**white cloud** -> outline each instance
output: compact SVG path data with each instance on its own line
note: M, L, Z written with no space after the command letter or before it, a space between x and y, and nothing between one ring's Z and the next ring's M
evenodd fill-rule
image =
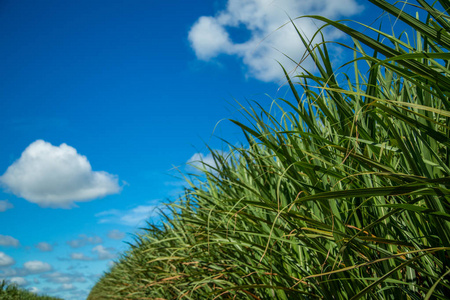
M44 252L49 252L53 251L53 246L50 244L46 242L42 242L38 243L35 247L41 251Z
M216 56L220 53L232 54L233 44L225 28L219 22L216 18L203 16L199 18L196 24L191 29L189 33L189 39L195 51L198 58L204 60L208 60Z
M145 221L147 221L152 217L157 215L158 209L156 209L161 207L157 205L141 205L132 209L123 211L115 209L110 210L98 213L94 216L101 217L98 223L114 223L121 224L129 226L141 226L145 225Z
M7 200L0 200L0 212L3 212L9 209L12 209L14 207L13 204L12 204Z
M18 247L20 244L18 240L10 236L1 235L0 233L0 246L7 246Z
M124 224L133 225L141 223L144 221L148 220L150 216L154 214L156 210L154 206L147 206L141 205L137 207L130 210L127 214L123 215L120 217L120 221Z
M25 278L21 277L13 277L8 280L12 283L14 283L20 286L24 286L28 284L29 284L27 280Z
M72 285L74 284L67 283L65 283L61 285L61 289L64 290L72 290L76 288Z
M70 254L70 259L73 260L85 261L104 260L111 259L116 257L117 256L116 251L116 249L109 247L107 248L102 245L99 245L92 248L91 252L95 254L96 255L95 259L94 257L87 256L83 253L79 252Z
M125 237L125 233L122 232L118 230L112 230L108 232L108 237L111 239L121 240L122 239Z
M78 239L67 241L67 244L72 248L78 248L91 244L99 244L103 242L103 241L100 237L96 236L90 236L92 237L82 234L78 236L81 237Z
M27 273L28 275L31 274L35 274L47 272L52 270L52 268L50 264L40 261L36 260L34 261L29 261L25 263L24 264L24 269Z
M48 294L55 294L55 296L60 296L61 294L59 293L64 293L69 291L69 293L72 293L72 291L78 291L78 289L71 284L66 284L68 283L64 284L63 284L58 287L54 288L48 287L44 287L42 291L43 293ZM65 297L63 298L70 299L78 299L87 298L85 297L75 298L68 296L70 295L65 295Z
M204 169L209 172L213 169L217 169L218 167L211 153L209 153L205 155L202 153L195 153L187 162L187 169L190 171L197 171L200 169Z
M211 153L204 154L199 152L193 155L186 163L186 170L190 172L196 173L200 173L204 170L205 171L210 172L215 174L220 168L221 161L216 161ZM227 160L230 153L225 151L219 150L213 150L216 154Z
M82 282L80 283L86 282L86 279L82 275L77 273L73 273L73 274L69 273L51 272L53 273L44 274L40 276L40 277L44 279L48 282L55 283L67 283Z
M40 290L36 287L31 287L27 290L29 291L36 294L40 292Z
M199 18L189 31L188 38L198 59L209 60L222 54L234 55L242 59L248 70L249 75L264 81L277 81L283 78L281 69L277 62L281 62L287 70L291 69L296 66L284 55L284 53L298 62L304 53L305 49L291 23L281 28L279 27L289 22L289 16L293 19L300 16L314 14L334 19L355 14L363 8L354 0L232 0L228 0L226 8L213 16L203 16ZM319 27L311 21L306 19L295 20L296 27L308 37L312 37ZM250 33L250 37L244 42L233 41L230 35L230 29L243 27ZM332 32L328 31L328 38L338 37L336 31Z
M116 265L116 262L114 261L109 261L108 264L109 267L112 268Z
M42 140L37 140L28 146L17 161L14 162L0 178L0 182L16 195L25 199L42 207L63 208L69 208L75 206L74 202L79 202L88 201L111 194L120 192L121 188L118 184L118 177L102 171L93 171L89 162L86 157L77 153L76 149L63 143L58 147L52 145Z
M15 260L14 259L3 252L0 252L0 268L5 267L11 266L11 265L15 264Z
M111 251L115 251L115 249L113 248L106 248L100 244L92 249L92 252L97 254L99 260L103 260L112 259L116 257L116 254L109 252Z
M44 273L52 270L53 269L51 265L41 261L35 260L33 261L29 261L23 264L23 268L6 268L1 271L0 275L4 277L24 277L35 274ZM4 253L0 252L0 268L2 265L2 256L4 261L4 262L9 263L3 266L9 266L15 263L13 259L8 256L4 257Z
M82 253L71 253L70 258L73 260L90 261L94 259L92 258L87 256Z

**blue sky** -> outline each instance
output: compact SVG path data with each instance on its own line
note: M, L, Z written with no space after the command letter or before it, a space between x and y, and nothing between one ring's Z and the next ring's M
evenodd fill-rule
M377 12L364 10L363 1L347 0L290 0L152 1L116 1L2 0L0 4L0 206L0 277L13 281L28 289L68 299L85 299L91 287L119 253L127 248L125 241L132 241L132 235L147 221L158 222L153 209L165 201L174 200L183 187L177 170L189 171L185 164L195 158L209 159L205 143L218 150L224 147L218 136L234 143L244 140L238 129L225 119L240 117L235 99L246 105L246 100L256 100L267 107L275 97L289 97L276 60L282 61L289 70L295 69L280 52L299 60L304 51L291 26L276 29L288 21L287 13L292 17L314 13L336 19L348 17L363 19L370 13L375 19ZM314 24L298 22L299 27L308 35L318 27ZM336 32L328 32L328 38L340 38ZM332 59L341 60L341 53L336 50ZM304 67L312 65L306 61Z

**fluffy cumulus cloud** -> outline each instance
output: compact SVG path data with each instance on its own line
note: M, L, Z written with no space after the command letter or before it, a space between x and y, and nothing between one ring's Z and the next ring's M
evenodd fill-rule
M36 248L43 252L49 252L53 251L53 246L50 244L46 242L41 242L35 245Z
M111 239L120 240L124 238L125 237L125 233L122 232L118 230L112 230L108 232L108 237Z
M0 252L0 268L5 267L11 266L11 265L15 264L15 263L14 259L3 252Z
M99 223L113 223L125 225L134 227L146 225L144 223L152 217L157 215L158 209L161 206L155 205L140 205L136 207L128 210L121 210L113 209L106 211L101 212L96 214L96 217L99 217Z
M25 286L29 284L29 283L25 278L21 277L13 277L8 280L12 283L14 283L20 286Z
M82 234L80 234L78 239L67 241L67 244L72 248L79 248L87 245L98 244L102 243L103 241L100 237L96 236L89 236Z
M111 194L118 193L121 189L118 183L118 177L102 171L93 171L89 162L86 157L78 154L76 149L65 144L58 146L54 146L49 143L42 140L37 140L26 148L19 159L12 164L0 178L0 183L17 196L21 197L42 207L63 208L70 208L75 206L74 202L88 201Z
M40 261L36 260L34 261L29 261L25 263L24 262L23 268L27 273L28 274L37 274L47 272L52 270L52 268L50 264Z
M0 212L3 212L9 209L12 209L14 207L13 204L12 204L7 200L0 200Z
M248 70L249 75L264 81L276 81L282 79L282 72L277 62L281 62L288 70L296 66L284 55L286 55L298 62L303 55L305 50L292 24L282 25L289 23L289 17L294 18L305 15L319 15L334 19L352 15L358 13L363 8L354 0L228 0L225 8L214 16L201 16L190 29L188 38L198 59L209 60L223 54L234 55L242 59ZM296 26L309 38L318 30L318 24L306 19L295 20ZM235 40L231 34L235 29L247 31L249 37L243 42ZM337 33L328 31L328 38L337 38Z
M2 235L0 233L0 246L5 246L18 247L20 244L18 240L10 236Z

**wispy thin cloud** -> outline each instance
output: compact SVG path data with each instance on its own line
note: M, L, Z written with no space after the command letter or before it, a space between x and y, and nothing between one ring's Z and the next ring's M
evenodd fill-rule
M80 234L78 239L70 240L66 242L71 248L79 248L83 247L87 245L100 244L103 242L102 238L101 238L97 236L88 236L84 234Z
M37 244L34 246L42 252L49 252L53 251L53 246L50 244L46 242L41 242Z
M49 287L45 287L41 290L46 294L56 294L69 291L76 291L79 289L72 284L68 283L63 283L59 287L53 288Z
M11 203L7 200L0 200L0 212L4 212L9 209L12 209L14 207L12 203Z
M1 235L0 233L0 246L13 247L18 247L20 244L20 242L16 239L11 236Z
M105 247L102 245L97 245L91 249L91 254L92 252L93 256L88 256L85 254L81 252L75 252L70 254L70 258L69 260L86 261L92 261L105 260L112 259L117 257L117 251L115 248L111 247ZM64 258L60 260L68 260L68 259Z
M51 272L53 273L49 273L40 275L40 278L44 279L46 282L55 283L62 283L60 284L67 283L73 283L77 282L82 283L86 282L86 278L80 273L69 273L55 272Z
M100 260L106 260L115 258L117 255L118 254L114 253L116 250L114 248L110 247L107 248L101 245L98 245L92 249L92 252L96 254L99 261Z
M121 240L125 237L125 233L121 231L117 230L112 230L108 232L108 238L116 240Z
M94 260L94 258L86 256L85 254L81 253L71 253L70 258L73 260L90 261Z
M128 210L121 210L113 209L101 212L94 215L99 218L99 223L113 223L120 224L133 227L145 225L145 221L149 221L151 217L157 216L160 205L140 205Z

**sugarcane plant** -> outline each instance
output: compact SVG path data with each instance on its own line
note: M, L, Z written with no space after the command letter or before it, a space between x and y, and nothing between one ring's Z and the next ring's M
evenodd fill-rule
M61 300L61 298L53 297L45 295L39 295L35 293L29 291L23 288L21 288L15 284L4 280L0 280L0 299L5 300Z
M212 152L215 164L203 164L201 175L185 176L189 186L177 201L168 205L169 211L161 213L162 225L150 225L135 237L135 241L93 288L87 299L446 299L450 293L450 189L450 86L449 55L450 43L449 2L417 0L411 7L427 14L424 20L412 15L385 0L368 0L403 23L403 32L397 34L361 24L365 30L354 30L355 23L333 21L320 16L303 16L323 23L313 39L307 39L295 26L295 20L285 26L293 26L306 49L305 57L315 62L315 72L299 66L296 75L285 73L292 95L291 99L277 99L275 112L257 104L240 107L245 119L230 121L243 130L244 146L229 145L228 152ZM329 54L330 47L342 47L354 55L336 69ZM330 43L322 38L329 27L346 33L349 42Z

